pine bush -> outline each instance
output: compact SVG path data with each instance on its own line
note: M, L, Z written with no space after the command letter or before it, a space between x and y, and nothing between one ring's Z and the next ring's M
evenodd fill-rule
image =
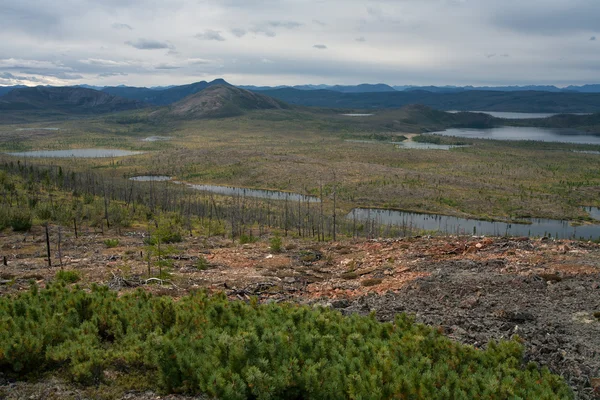
M0 371L24 378L33 373L61 372L80 384L98 384L104 379L105 371L116 370L147 375L162 391L173 393L205 394L224 399L469 399L475 398L496 399L571 399L572 392L561 378L532 363L522 367L523 353L519 339L491 343L485 351L453 342L433 329L416 323L412 317L401 314L391 323L379 323L374 316L344 316L333 310L286 304L259 305L256 300L246 303L229 301L224 294L210 296L202 292L191 294L177 300L151 295L141 290L120 296L104 287L93 286L90 292L57 283L41 291L34 287L28 292L0 299Z

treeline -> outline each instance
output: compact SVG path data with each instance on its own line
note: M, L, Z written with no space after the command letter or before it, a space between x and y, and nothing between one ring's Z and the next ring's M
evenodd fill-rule
M34 222L41 224L53 223L74 229L83 226L104 232L104 228L121 228L130 226L133 222L142 223L157 222L164 214L184 232L192 234L194 229L199 229L208 236L221 235L236 239L259 236L274 230L280 231L283 236L291 235L324 241L337 239L338 235L350 237L382 237L413 235L416 231L409 225L385 225L376 221L362 222L353 217L352 213L345 215L338 209L339 193L336 182L322 187L318 197L299 196L297 201L288 198L284 200L264 199L241 195L225 196L194 190L183 184L156 181L142 182L131 180L126 176L113 177L91 171L78 172L54 165L40 165L18 161L11 161L0 164L0 190L2 209L0 216L0 229L10 226L15 230L22 231L28 230Z

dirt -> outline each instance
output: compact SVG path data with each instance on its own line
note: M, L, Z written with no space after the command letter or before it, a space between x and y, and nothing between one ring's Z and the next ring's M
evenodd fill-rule
M593 243L551 239L459 237L426 237L317 243L301 239L284 238L284 250L280 253L271 252L266 237L257 242L242 245L220 238L189 237L182 243L174 245L168 257L174 264L162 281L148 279L147 247L142 243L145 234L142 230L108 235L83 230L78 239L70 232L62 232L61 254L64 268L78 271L82 278L79 284L85 286L95 282L123 292L141 287L149 291L178 297L194 289L205 288L210 291L224 291L233 299L247 300L253 295L265 302L290 301L334 307L345 313L374 313L383 321L392 320L399 311L415 314L418 321L439 327L454 340L478 347L485 347L490 340L507 339L516 334L523 339L526 361L534 361L565 377L580 399L600 398L600 281L600 246ZM8 266L0 266L0 296L25 290L35 281L41 287L52 281L60 268L57 248L57 229L52 228L52 268L47 267L44 238L41 229L26 236L6 233L0 237L0 256L7 256ZM11 383L21 393L34 393L27 398L52 398L34 391L36 383ZM148 393L127 393L130 399L160 398ZM119 238L119 246L110 249L103 243L106 238ZM0 397L7 387L0 384ZM152 275L159 272L151 263Z

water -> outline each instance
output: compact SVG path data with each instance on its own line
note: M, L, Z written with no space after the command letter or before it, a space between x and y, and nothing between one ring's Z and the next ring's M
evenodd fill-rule
M408 149L415 149L428 150L432 149L437 150L449 150L453 148L466 147L470 147L467 145L448 145L442 144L426 143L410 141L406 141L404 142L394 142L397 148Z
M355 117L366 117L375 115L373 114L355 113L354 113L349 113L345 114L340 114L344 116Z
M452 129L433 133L435 134L474 139L472 138L499 140L527 140L549 142L558 142L582 144L600 144L600 135L588 135L576 130L568 129L534 128L536 127L498 127L500 128L482 129L466 129L462 128Z
M547 219L530 219L531 224L521 224L497 222L493 222L432 214L424 214L389 210L371 209L354 209L356 219L360 221L374 220L381 224L388 225L396 225L400 227L408 227L415 230L435 231L450 234L470 234L494 236L551 236L557 238L574 238L595 239L600 236L600 225L589 225L573 226L566 221ZM345 217L349 219L354 218L352 211Z
M497 118L508 119L539 119L551 117L551 116L560 115L556 113L534 113L512 112L508 112L486 111L467 111L473 113L483 113ZM585 113L568 113L574 115L589 115L591 114ZM450 113L457 113L461 111L447 111Z
M600 208L598 207L583 207L585 211L587 211L593 219L600 220Z
M201 185L187 184L192 188L197 190L210 192L222 195L235 196L255 197L258 198L274 200L286 200L296 202L300 201L305 202L320 202L319 198L312 196L308 196L295 193L291 193L271 190L251 189L235 187L208 185Z
M93 158L114 157L118 157L141 154L144 152L136 151L131 151L115 149L100 149L91 148L87 149L54 150L45 150L5 153L13 156L24 157L58 158Z
M166 141L171 139L170 137L160 136L152 136L148 137L141 140L145 142Z
M396 146L396 148L405 149L432 150L430 149L439 150L449 150L453 148L466 147L471 147L467 145L448 145L440 144L426 143L416 142L408 140L403 142L382 141L368 140L357 140L349 139L345 142L363 143L372 144L392 144Z
M573 150L573 152L578 153L587 154L600 155L600 151L582 150Z
M48 127L44 128L17 128L16 131L36 131L41 130L56 131L60 130L60 128Z
M138 176L129 178L130 180L135 181L140 181L144 182L151 181L170 181L172 178L168 176L152 176L149 175L145 176Z

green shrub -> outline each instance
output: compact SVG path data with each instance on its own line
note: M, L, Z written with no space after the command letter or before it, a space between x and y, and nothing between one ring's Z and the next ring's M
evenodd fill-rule
M276 253L280 253L282 250L282 239L280 235L276 233L275 235L270 238L270 248L272 252Z
M80 276L78 272L77 271L69 270L61 270L56 273L55 278L56 280L61 281L67 283L74 283L79 281L80 280Z
M30 211L14 211L10 217L9 223L13 230L17 232L22 232L29 231L32 226L32 217Z
M195 266L198 270L205 270L209 268L210 267L210 263L208 262L204 256L200 255L197 260Z
M25 377L28 372L65 374L74 380L86 384L99 384L108 369L146 375L151 389L174 393L202 394L223 399L442 399L446 398L527 399L572 399L573 395L563 379L532 363L522 368L523 350L518 339L489 344L487 350L480 350L451 341L433 329L416 323L404 314L398 315L393 323L378 323L374 317L345 316L334 310L287 304L259 305L256 300L249 303L228 301L224 294L211 297L204 293L194 293L174 301L167 297L154 296L142 290L120 296L104 287L93 286L91 291L71 290L63 285L51 285L43 290L34 289L11 297L0 297L0 368L18 378Z
M239 243L242 244L254 243L258 241L259 239L256 237L250 234L251 235L242 234L239 239Z
M154 234L144 239L144 244L154 246L158 244L159 238L161 243L169 244L182 242L183 239L181 233L178 231L171 232L167 232Z
M119 244L119 239L105 239L103 243L109 248L113 248L118 246Z
M7 208L3 207L0 207L0 231L10 226L10 214Z

